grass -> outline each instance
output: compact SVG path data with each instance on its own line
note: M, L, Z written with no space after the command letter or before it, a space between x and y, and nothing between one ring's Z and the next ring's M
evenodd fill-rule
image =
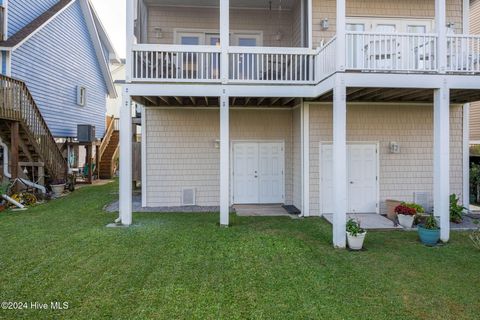
M226 229L218 228L218 214L135 214L136 226L126 229L109 229L105 227L116 215L104 213L101 208L116 197L117 184L98 187L86 187L65 198L22 212L0 213L0 301L50 302L65 301L69 303L69 310L0 310L0 318L137 319L438 319L475 319L480 313L480 252L474 250L467 233L453 233L451 243L443 247L427 248L418 243L416 234L404 232L370 232L365 243L367 251L358 253L331 249L331 227L321 219L291 220L287 218L241 218L232 216L233 226Z

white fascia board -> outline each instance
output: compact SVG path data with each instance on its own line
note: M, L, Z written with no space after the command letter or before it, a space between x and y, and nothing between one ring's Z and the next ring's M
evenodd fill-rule
M78 0L80 4L87 26L89 32L93 43L96 54L97 59L99 63L104 79L107 86L108 92L110 98L118 98L115 88L108 63L103 51L98 31L95 24L93 15L91 10L92 8L89 0Z
M109 61L112 63L121 63L120 59L106 31L106 30L97 13L94 6L92 5L91 0L87 0L94 19L94 22L100 38L107 48L107 50L109 53Z
M30 34L13 47L9 49L11 50L9 51L13 51L15 50L21 46L36 34L52 21L61 14L72 5L76 2L72 0L69 4L65 5L65 7L60 10L54 15L49 19L46 21ZM6 49L1 49L4 50L8 50Z
M195 96L218 97L221 95L221 85L191 84L163 84L141 83L143 84L135 83L130 83L128 84L123 84L127 91L131 96L177 96L182 97Z

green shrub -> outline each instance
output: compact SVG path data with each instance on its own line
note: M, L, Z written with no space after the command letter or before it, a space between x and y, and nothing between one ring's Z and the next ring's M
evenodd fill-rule
M461 223L463 220L463 215L465 209L466 211L466 208L460 205L459 204L459 199L456 194L452 194L451 196L450 194L450 221L456 223Z

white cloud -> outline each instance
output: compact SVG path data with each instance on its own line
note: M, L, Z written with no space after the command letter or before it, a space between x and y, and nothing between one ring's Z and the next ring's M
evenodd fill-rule
M119 56L123 59L126 55L126 16L126 0L91 0L114 46Z

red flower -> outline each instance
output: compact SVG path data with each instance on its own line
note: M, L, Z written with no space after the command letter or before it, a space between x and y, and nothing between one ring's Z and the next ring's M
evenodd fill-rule
M415 216L417 212L416 211L414 208L412 208L402 205L400 205L395 208L395 212L398 214L408 215L411 216Z

